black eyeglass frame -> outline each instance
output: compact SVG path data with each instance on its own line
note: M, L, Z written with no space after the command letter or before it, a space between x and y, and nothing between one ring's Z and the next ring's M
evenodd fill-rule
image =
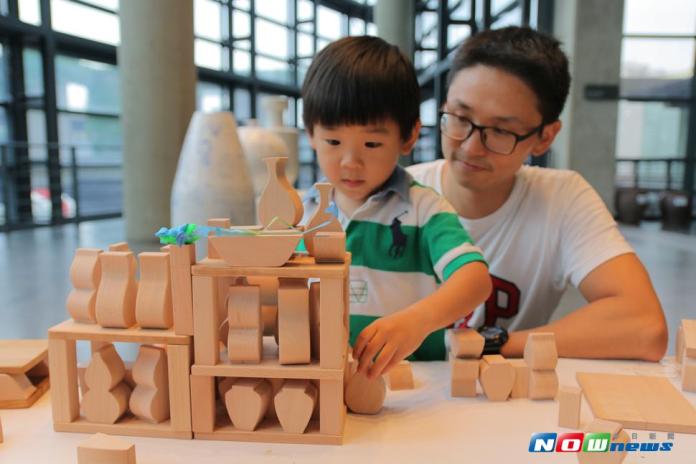
M444 111L439 111L440 116L439 119L440 131L451 139L462 142L470 138L476 129L478 130L481 143L489 150L494 153L504 155L509 155L513 153L519 143L531 137L537 133L541 134L542 131L546 123L542 123L527 133L520 135L510 131L492 126L484 126L476 124L468 118ZM506 153L490 149L486 142L483 131L487 129L492 129L509 134L515 138L515 142L510 151ZM450 116L458 119L467 121L471 125L471 129L467 135L463 138L455 138L448 134L443 128L443 119Z

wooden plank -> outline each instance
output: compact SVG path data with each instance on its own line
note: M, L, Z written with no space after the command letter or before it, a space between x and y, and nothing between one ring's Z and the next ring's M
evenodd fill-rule
M9 374L24 374L42 361L47 357L48 347L48 341L45 339L19 339L15 340L0 340L0 373Z
M191 267L195 262L196 258L195 245L191 244L180 247L174 245L170 246L169 251L171 260L170 262L173 310L174 328L175 333L181 335L193 335L192 292L191 271Z
M197 432L194 434L196 439L232 441L298 444L329 444L340 445L343 441L342 435L333 435L320 432L318 420L311 420L304 434L288 433L283 431L277 420L273 419L266 419L252 432L240 430L231 425L228 419L226 424L215 428L215 432L201 433Z
M194 315L194 352L195 364L204 365L216 365L219 360L219 332L220 320L217 307L218 295L218 289L215 278L208 276L193 276L193 283Z
M576 376L586 398L591 407L595 417L619 423L625 428L646 430L696 434L696 409L665 377L587 373L578 372Z
M190 375L191 395L192 417L192 428L194 432L214 432L216 415L215 396L215 378L211 376L206 376Z
M170 413L171 426L173 431L183 431L191 432L192 428L191 423L191 403L190 380L190 371L191 359L190 346L172 345L167 346L169 389Z
M85 324L76 322L71 319L63 322L49 329L49 339L82 340L86 340L104 342L128 342L154 344L188 345L191 337L184 335L176 335L173 330L169 329L165 330L157 329L142 329L138 327L133 327L126 329L103 328L95 324Z
M296 256L283 266L277 267L234 267L227 265L223 260L205 259L191 267L192 275L197 276L212 276L216 277L225 276L265 276L294 278L329 277L341 277L347 272L346 263L331 263L315 264L314 258L306 256ZM349 262L349 258L345 261Z
M98 433L104 433L112 435L119 435L141 437L145 436L159 438L192 439L192 432L188 431L173 431L169 420L158 424L154 424L143 421L132 416L128 416L113 424L101 424L89 422L82 417L73 422L58 422L54 423L54 431L59 432Z
M320 405L320 429L321 433L329 435L342 435L345 420L346 408L344 402L344 389L343 380L332 380L322 379L320 382L319 401Z
M685 350L686 357L696 359L696 320L682 320L683 337L683 341Z
M54 422L71 422L79 416L78 381L77 376L76 346L76 342L72 340L48 339L49 353L50 378L52 379L51 400Z
M23 399L0 401L0 409L18 409L31 407L45 392L49 389L50 383L49 377L44 377L36 386L35 384L36 389L29 398Z
M344 323L343 307L345 286L342 278L321 278L320 283L320 367L330 369L339 369L344 366L347 343L347 332Z
M248 364L233 364L223 361L214 366L200 365L193 365L190 372L194 375L228 377L261 378L304 379L342 379L343 374L343 370L339 369L324 369L319 367L317 363L313 363L309 365L280 365L277 360L264 360L260 365Z

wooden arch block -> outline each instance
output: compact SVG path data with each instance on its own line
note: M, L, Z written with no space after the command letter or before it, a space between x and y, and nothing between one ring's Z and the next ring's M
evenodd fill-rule
M551 333L540 333L529 333L525 346L524 353L524 359L531 370L547 370L556 368L558 357L555 340L555 334Z
M304 433L317 403L317 398L318 394L316 386L312 384L309 380L286 380L282 385L274 398L274 404L276 413L281 426L285 432L292 433Z
M70 269L70 279L73 287L66 301L66 306L69 313L74 320L82 322L90 322L92 323L96 321L95 310L97 290L99 286L101 278L101 269L99 257L102 252L102 249L80 248L76 250Z
M171 286L170 258L168 253L154 252L139 253L140 269L140 280L137 294L135 312L136 321L141 328L166 329L171 328L173 324L173 312Z
M129 406L130 410L136 417L152 423L160 423L170 417L169 398L169 389L167 355L165 349L153 346L141 345L137 359L132 368L132 376L136 385L130 397Z
M77 449L78 464L136 464L135 446L119 438L114 437L101 433L97 433L79 445Z
M510 362L506 360L500 355L485 355L480 362L480 370L479 377L482 388L489 400L494 401L504 401L509 397L514 385L515 377L515 371Z
M97 293L96 306L96 322L103 327L118 328L128 328L135 324L135 305L137 294L137 284L135 279L136 263L134 256L131 252L104 252L100 258L102 279Z
M254 431L266 413L272 398L272 386L267 380L261 379L245 378L239 379L233 383L225 394L224 398L227 411L233 425L240 430L250 431Z

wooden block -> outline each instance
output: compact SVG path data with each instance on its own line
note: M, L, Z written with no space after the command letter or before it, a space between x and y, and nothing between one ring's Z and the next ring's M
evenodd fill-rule
M227 311L228 328L227 344L228 356L231 362L242 363L261 363L262 353L263 326L260 299L260 290L259 286L241 285L228 286Z
M136 464L136 459L135 446L119 438L114 437L101 433L97 433L79 445L77 449L78 464Z
M217 364L219 359L219 331L220 323L216 306L217 302L217 290L215 279L211 277L201 276L193 276L193 293L195 313L194 336L194 346L195 364L213 366Z
M285 168L288 157L267 157L263 159L266 164L268 175L268 180L260 196L257 210L259 221L264 227L272 223L271 229L281 229L297 225L302 218L304 210L300 196L290 184L285 174ZM278 220L274 221L277 216Z
M223 399L226 393L231 387L237 379L230 377L217 378L217 387L218 395Z
M77 321L94 323L96 321L95 310L97 290L101 279L101 266L99 262L99 257L102 252L101 249L80 248L76 250L70 269L70 278L73 288L69 294L66 303L67 310L73 319Z
M509 361L504 359L501 355L484 355L479 365L479 379L483 390L489 400L494 401L504 401L509 397L515 382L515 370Z
M677 364L681 364L683 359L684 347L685 349L684 340L684 334L682 325L680 324L677 330L676 338L675 343L675 361Z
M168 372L169 392L169 402L171 426L174 431L192 431L191 408L190 375L191 357L191 347L188 345L167 345Z
M609 433L611 436L611 443L620 443L624 445L631 441L627 432L623 430L621 424L600 419L594 419L584 430L585 433ZM581 452L577 453L578 462L581 464L619 464L624 461L627 453L625 451L601 452Z
M529 377L529 398L535 400L550 399L554 399L558 390L558 377L555 370L530 370Z
M272 389L272 393L271 398L273 399L269 404L268 408L264 417L267 419L272 419L275 423L278 419L274 402L274 399L276 395L280 390L285 382L290 379L274 378L269 378L265 380L267 380L271 385ZM318 389L317 385L314 386ZM316 408L318 414L318 408Z
M453 329L446 331L449 338L450 348L453 355L458 358L480 358L483 351L485 340L483 336L474 329L466 328L462 328L458 329Z
M345 300L344 295L345 283L343 278L320 278L320 319L319 323L320 329L320 368L328 368L341 369L344 365L345 352L348 341L348 332L344 322Z
M215 388L214 377L208 376L190 375L191 413L192 430L195 432L213 432L215 425L216 412L215 405Z
M310 350L312 359L320 360L320 282L313 282L310 284L309 297L310 335Z
M22 400L28 398L36 391L36 387L31 382L27 376L23 374L6 374L0 373L0 401Z
M389 388L392 390L399 390L414 389L414 382L412 368L410 362L406 360L404 360L392 368L388 374L389 382Z
M26 374L36 366L46 362L48 353L48 341L45 339L11 339L7 340L0 340L0 373L13 374Z
M310 350L309 305L309 290L305 279L280 279L278 294L278 322L279 344L279 363L284 364L300 364L309 363L311 359Z
M345 232L330 232L318 231L314 238L314 250L313 255L317 263L343 263L345 260L346 244L346 236Z
M278 299L277 298L277 294L279 282L277 277L269 276L247 276L247 283L250 285L255 285L260 287L261 293L261 302L262 306L267 305L277 306ZM273 335L270 333L264 333L264 335Z
M524 359L531 370L547 370L556 368L558 358L555 340L555 334L551 333L531 333L528 336L524 351Z
M338 379L322 379L319 381L320 433L330 435L342 435L345 420L346 408L344 401L344 386L342 380Z
M138 325L142 328L169 329L173 326L173 310L171 292L171 281L170 258L169 253L153 252L139 253L140 269L140 280L137 293L135 314Z
M693 359L696 359L696 320L682 320L683 335L683 339L684 343L686 356Z
M382 408L386 394L386 384L383 376L378 377L372 381L363 374L357 372L352 375L345 388L345 403L349 410L355 413L362 414L376 414L380 412Z
M191 267L196 261L195 245L190 244L182 246L171 246L169 251L170 255L170 262L172 293L173 312L174 330L177 335L194 335L192 304L193 306L192 293L192 284Z
M0 444L4 442L4 437L2 425L2 421L0 417Z
M261 312L263 329L263 335L273 336L277 341L278 337L278 309L277 304L273 305L266 305L262 304L261 308Z
M696 359L685 357L682 362L682 390L690 392L696 392Z
M169 389L167 355L165 349L153 346L141 345L138 356L132 368L133 378L136 384L130 396L129 405L130 411L137 417L151 423L158 423L162 422L170 417L169 400Z
M246 378L236 380L226 393L224 398L226 407L230 418L234 426L239 429L249 431L254 431L266 413L272 396L272 386L268 381L261 379Z
M135 278L136 264L133 254L129 252L105 252L100 255L101 271L102 276L97 294L95 311L97 323L103 327L118 328L128 328L135 324L135 305L137 293L137 286Z
M578 387L568 386L561 386L558 391L557 401L559 406L558 421L559 426L567 428L578 429L580 425L580 414L582 394L582 389Z
M511 359L510 362L515 370L515 381L510 396L512 398L527 398L529 394L529 376L530 370L524 359Z
M279 391L274 397L274 404L276 413L281 426L285 432L292 433L304 433L317 403L317 388L308 380L287 380L283 384Z
M207 225L213 227L218 227L228 229L231 227L231 220L228 218L212 218L207 220ZM208 241L208 257L212 259L219 259L220 257L219 253L215 249L212 242ZM216 234L211 232L208 236Z
M112 344L108 345L93 354L89 364L85 371L85 382L88 388L82 400L82 412L86 419L91 422L107 424L113 424L124 414L127 409L131 388L123 381L125 373L125 366Z
M463 359L453 358L450 360L451 370L451 397L475 397L477 393L476 387L479 376L479 359Z
M116 242L118 243L110 244L108 247L108 251L111 252L127 252L131 251L127 243L128 242Z
M76 357L76 342L72 340L67 340L48 338L49 363L51 376L51 403L54 423L70 423L79 416L79 405Z
M333 188L330 183L315 183L314 187L319 191L319 203L316 209L306 225L307 230L328 222L329 223L319 229L304 234L304 241L307 249L310 255L315 256L314 241L315 235L319 232L342 232L343 230L339 221L334 215L325 210L329 208L331 200L331 192Z

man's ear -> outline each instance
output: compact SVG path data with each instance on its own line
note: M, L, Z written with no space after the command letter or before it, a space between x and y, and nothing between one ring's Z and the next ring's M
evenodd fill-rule
M531 152L532 156L540 156L547 152L557 135L561 131L562 124L560 120L557 120L543 127L541 136L537 142L533 147Z
M409 155L418 140L418 138L421 126L421 122L419 118L412 128L411 133L409 137L406 141L402 142L400 153L404 156Z

